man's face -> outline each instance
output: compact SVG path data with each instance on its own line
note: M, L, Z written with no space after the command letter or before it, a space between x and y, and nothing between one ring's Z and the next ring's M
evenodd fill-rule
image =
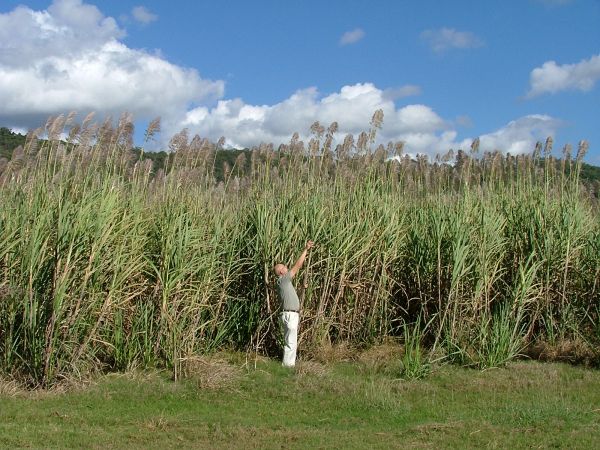
M282 276L287 274L288 270L288 269L285 265L281 264L277 264L275 267L275 272L277 276Z

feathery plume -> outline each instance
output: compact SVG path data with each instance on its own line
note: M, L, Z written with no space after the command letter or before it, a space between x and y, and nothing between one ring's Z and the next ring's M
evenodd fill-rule
M77 115L78 114L74 111L71 111L67 116L66 120L65 121L65 126L70 126L74 123L74 119Z
M131 113L125 112L120 117L117 130L118 140L121 145L128 149L133 148L133 136L134 130L133 117Z
M541 156L542 144L540 141L537 141L534 149L533 156L534 160L536 160L537 161L540 157Z
M161 128L161 120L160 116L155 118L149 123L149 124L144 134L144 143L146 143L150 141L150 140L154 140L154 136L160 132Z
M545 142L544 151L544 156L547 157L551 154L552 150L553 143L553 139L550 135L546 140Z
M453 149L449 149L443 156L442 154L441 160L442 162L447 163L453 160L454 158L454 151Z
M173 153L186 149L188 144L188 129L184 127L184 129L174 135L171 139L168 145L170 151Z
M316 138L311 138L308 145L309 151L309 153L311 157L315 157L317 155L319 148L319 142Z
M333 140L334 134L337 132L338 128L338 123L334 121L330 125L327 130L326 138L323 147L323 152L325 153L329 153L331 149L331 147Z
M480 141L479 136L472 141L470 148L471 149L471 153L474 154L478 153L480 145Z
M340 149L340 150L336 156L341 159L344 159L348 157L352 151L354 147L354 136L351 134L347 134L344 139L343 143Z
M81 126L78 124L74 124L71 128L69 132L68 139L67 139L69 143L73 143L74 142L78 139L79 133L81 130Z
M374 153L373 160L373 162L378 163L383 163L385 160L386 154L386 150L383 144L379 144L376 149Z
M571 159L572 153L572 145L568 143L566 144L565 144L562 151L564 160L568 161Z
M382 109L377 109L374 113L370 122L371 129L369 133L369 143L373 143L375 139L377 130L381 128L383 123L384 114Z
M310 129L311 133L315 135L317 139L321 138L325 130L325 128L318 122L320 121L316 121L311 125Z
M390 158L394 156L394 145L392 141L390 141L387 143L386 150L386 154L388 158Z
M394 144L395 157L396 155L398 158L402 156L405 143L401 141L399 141Z
M579 143L577 152L576 157L577 162L578 162L582 161L586 154L589 148L589 143L585 140L581 140Z
M100 126L97 131L97 141L103 145L107 145L111 143L114 135L114 131L112 123L112 116L108 115Z
M62 113L54 119L50 125L48 129L48 141L55 141L59 139L62 132L63 132L66 119Z
M23 160L25 155L24 152L23 146L19 145L13 151L11 158L11 162L18 162Z
M32 131L30 130L27 134L25 142L25 153L29 155L34 155L37 151L39 143L38 136L43 133L43 130L40 128Z
M338 123L337 121L333 121L328 128L327 132L332 135L336 133L337 132L339 128Z
M368 135L364 131L359 134L359 136L357 142L357 149L360 155L366 153L367 147L367 146L369 139Z
M91 112L87 114L82 123L81 128L85 130L86 129L89 127L95 115L95 112Z
M197 134L195 134L191 141L190 140L189 147L190 151L195 152L193 153L199 152L202 150L203 146L203 139Z

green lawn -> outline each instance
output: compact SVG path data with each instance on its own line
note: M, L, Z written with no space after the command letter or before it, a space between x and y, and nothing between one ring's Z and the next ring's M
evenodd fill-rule
M227 360L204 360L188 367L189 379L172 383L167 375L155 372L105 376L88 385L71 388L64 392L22 392L4 382L0 387L0 448L366 448L600 448L600 371L553 363L516 362L503 369L479 371L448 366L438 368L425 380L409 381L398 379L395 364L364 360L350 363L304 363L295 371L284 370L276 361L245 361L241 355L229 355Z

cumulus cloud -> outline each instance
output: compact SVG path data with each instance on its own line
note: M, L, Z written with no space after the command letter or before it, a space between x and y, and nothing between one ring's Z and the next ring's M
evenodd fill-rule
M274 105L255 106L246 104L240 99L222 100L213 108L199 107L189 111L181 126L188 128L191 132L214 138L222 135L227 138L227 143L234 147L249 147L261 142L287 143L294 132L298 132L304 140L309 139L308 132L310 125L317 120L326 126L335 121L339 124L338 137L342 139L347 134L357 135L368 129L372 114L378 109L382 109L384 113L384 124L379 133L378 142L404 141L406 150L411 153L428 153L432 155L463 144L456 142L457 133L450 129L449 123L442 118L432 109L426 105L414 104L397 108L384 90L379 89L370 83L361 83L342 87L340 91L322 97L316 88L309 88L298 91L283 101Z
M600 78L600 54L599 54L575 64L569 64L559 65L554 61L545 62L542 66L534 69L530 75L530 89L527 95L529 98L548 93L555 93L566 90L577 90L585 92L591 90Z
M490 151L499 150L510 153L514 155L519 154L531 153L535 146L536 142L543 141L549 136L554 136L558 130L563 124L561 120L545 115L529 115L510 122L505 126L494 132L480 136L480 148L485 151Z
M483 40L471 32L461 31L445 27L437 30L426 30L421 33L421 39L427 42L433 51L438 52L442 52L453 48L462 49L476 48L484 45Z
M340 45L346 45L353 44L359 41L365 37L365 32L361 28L357 28L353 30L346 32L341 36L340 41Z
M367 129L373 112L378 109L384 110L384 124L378 135L377 143L404 141L407 154L427 154L432 156L445 153L450 149L469 149L474 137L460 139L453 123L440 117L432 108L421 104L407 105L397 108L384 92L369 82L344 87L338 92L323 96L314 88L300 90L279 104L258 106L245 104L241 99L222 100L213 108L201 107L190 110L179 126L199 135L215 140L222 136L227 137L227 145L238 148L254 146L262 142L272 142L277 144L288 141L294 132L298 132L305 143L310 137L308 131L311 124L316 120L326 127L333 121L338 121L339 129L337 137L339 143L347 133L356 136ZM537 141L543 141L549 136L555 136L563 122L548 115L528 115L512 121L498 129L480 136L480 147L482 151L498 150L512 154L531 153ZM454 122L464 126L470 124L468 117L459 117Z
M94 6L85 4L80 0L55 0L47 10L38 12L22 6L0 16L0 121L10 126L26 128L39 126L49 115L74 110L84 113L92 110L102 113L118 114L129 111L139 118L161 115L173 115L185 110L191 105L222 98L224 91L224 81L203 80L195 69L182 68L148 52L129 48L118 40L126 35L113 18L106 17Z
M146 7L142 6L137 6L132 9L132 15L135 20L143 24L148 24L157 20L158 16L150 12Z
M12 68L19 67L27 67L47 56L54 56L61 55L68 58L74 58L91 51L107 42L125 37L125 31L119 28L115 20L109 17L104 17L100 11L93 5L82 4L81 0L56 0L46 11L35 11L23 6L19 6L11 12L0 15L0 64L4 67Z
M117 116L128 110L138 121L163 116L161 139L167 140L175 133L186 127L191 135L195 134L215 140L224 135L229 145L236 147L251 147L264 142L280 143L288 141L295 131L306 141L310 138L308 131L312 122L319 120L325 127L335 121L339 124L338 137L341 141L346 134L356 135L368 129L372 114L380 108L384 113L383 127L378 134L378 143L404 141L406 152L434 155L448 150L469 147L471 139L459 139L455 126L461 122L444 119L430 106L419 103L396 105L398 99L421 94L420 86L409 85L383 90L370 83L360 83L341 87L337 92L321 94L315 86L301 89L274 105L251 105L238 98L224 99L224 81L203 79L196 70L174 65L159 55L127 47L121 40L126 35L113 18L104 16L95 6L86 4L81 0L55 0L47 10L37 11L22 6L0 16L0 124L20 129L36 128L45 122L48 116L76 110L83 115L90 111L97 111L99 116L109 113ZM512 153L530 151L537 140L544 139L559 126L558 121L546 116L526 116L480 138L482 147L509 149Z

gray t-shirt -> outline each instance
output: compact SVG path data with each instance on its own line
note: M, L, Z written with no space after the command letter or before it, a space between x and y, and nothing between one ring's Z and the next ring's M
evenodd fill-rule
M288 271L288 273L284 275L279 277L277 281L277 288L279 296L282 302L283 310L288 310L299 311L299 299L295 289L292 283L291 275Z

